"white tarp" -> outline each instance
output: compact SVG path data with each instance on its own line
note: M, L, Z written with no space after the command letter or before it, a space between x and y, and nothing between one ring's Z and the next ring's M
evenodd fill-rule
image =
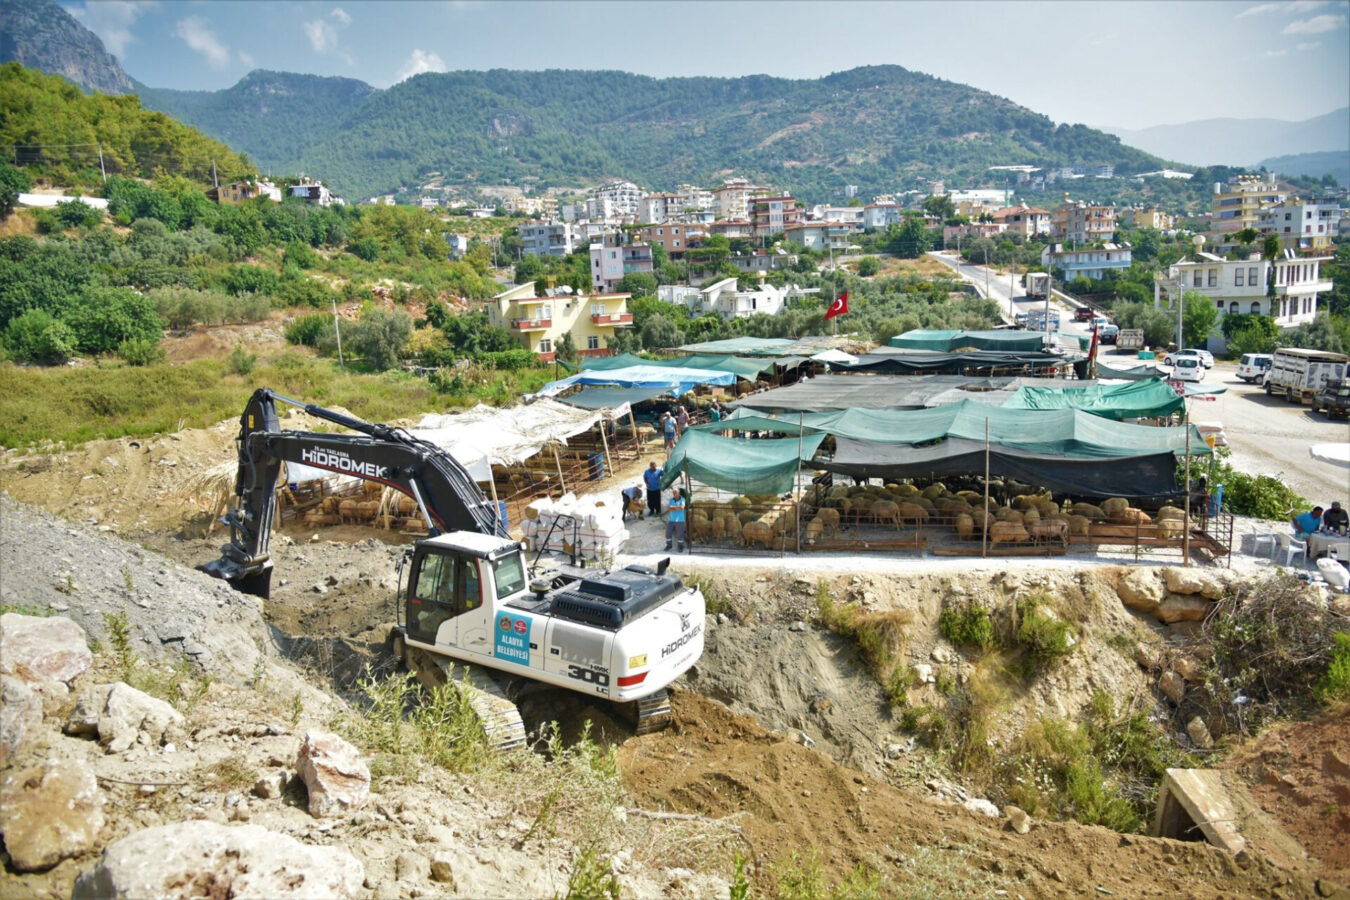
M1310 455L1313 459L1344 467L1350 468L1350 443L1322 443L1311 445L1310 450Z
M502 409L479 404L467 412L451 414L427 414L410 432L415 436L441 447L455 457L477 481L484 482L491 478L490 465L509 465L519 463L536 454L550 442L566 443L566 439L593 427L601 420L602 412L580 409L550 400L540 400L531 404Z
M812 360L827 363L841 363L852 365L858 363L858 358L842 351L837 349L829 349L816 354L810 357Z

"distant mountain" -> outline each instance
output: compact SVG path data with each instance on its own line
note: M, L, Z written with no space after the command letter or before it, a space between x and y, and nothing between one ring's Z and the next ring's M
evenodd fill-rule
M0 64L11 61L51 74L57 74L86 89L112 94L131 93L134 85L114 57L107 52L101 40L52 0L0 0Z
M1249 119L1219 118L1133 130L1102 125L1102 130L1117 136L1124 142L1159 156L1197 166L1223 165L1238 166L1256 166L1261 160L1274 157L1323 151L1350 153L1350 106L1308 120L1293 122L1271 119Z
M225 92L143 92L143 101L227 141L261 164L303 170L327 180L352 200L420 183L434 170L448 184L579 184L619 176L656 188L673 188L681 182L706 183L733 171L824 200L852 183L865 192L891 191L943 177L960 187L985 183L991 165L1114 165L1118 175L1159 168L1164 161L1123 145L1117 138L1080 125L1065 126L992 94L893 66L859 68L813 81L766 77L658 79L620 72L512 71L425 73L380 92L300 75L257 73ZM222 94L238 96L254 76L265 77L272 98L285 96L288 103L257 104L245 114Z
M143 104L194 125L235 148L246 151L252 160L264 168L286 166L300 159L306 147L332 132L339 123L377 89L361 81L347 78L292 74L254 70L229 89L211 92L158 89L136 84Z
M1287 176L1305 176L1320 177L1329 173L1343 186L1350 186L1350 151L1331 151L1283 156L1262 160L1260 166L1272 172Z

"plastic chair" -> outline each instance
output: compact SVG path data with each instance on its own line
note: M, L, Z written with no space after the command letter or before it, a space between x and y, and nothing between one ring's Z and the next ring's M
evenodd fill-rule
M1277 543L1277 535L1273 532L1268 532L1261 534L1255 534L1253 540L1253 555L1261 554L1263 545L1269 545L1269 557L1273 560Z
M1291 566L1295 557L1303 555L1305 566L1307 561L1306 549L1308 542L1294 540L1289 535L1279 534L1277 538L1278 553L1282 553L1285 559L1284 566Z

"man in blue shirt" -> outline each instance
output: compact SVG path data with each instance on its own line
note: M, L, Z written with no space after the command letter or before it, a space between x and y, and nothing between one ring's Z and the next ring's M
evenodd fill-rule
M1294 516L1291 521L1297 540L1305 540L1320 527L1323 508L1317 505L1309 512Z
M676 422L669 412L665 412L663 419L663 431L665 443L665 449L668 451L672 450L677 440L677 429Z
M686 535L685 510L685 500L680 489L676 487L673 491L668 510L665 550L671 550L673 536L678 542L678 552L684 552Z
M662 480L664 473L663 469L658 468L656 461L650 461L648 470L643 473L644 482L647 490L647 502L651 515L660 515L660 493Z

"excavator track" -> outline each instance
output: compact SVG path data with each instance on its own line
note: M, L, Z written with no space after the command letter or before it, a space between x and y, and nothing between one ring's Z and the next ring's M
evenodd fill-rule
M495 679L487 672L475 666L456 665L454 661L440 658L418 648L405 649L405 661L424 685L435 687L452 680L457 690L467 693L470 704L484 730L489 747L498 751L509 751L526 746L526 730L515 703L510 700Z
M637 702L638 719L636 729L637 735L643 735L663 730L671 724L673 718L668 691L662 690Z

